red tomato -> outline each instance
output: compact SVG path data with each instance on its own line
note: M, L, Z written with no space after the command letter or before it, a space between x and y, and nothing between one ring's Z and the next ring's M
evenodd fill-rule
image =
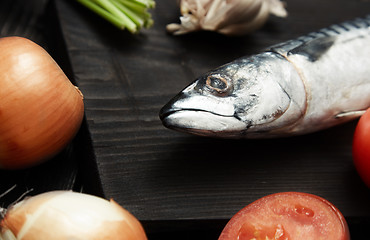
M352 148L353 156L353 160L356 168L360 176L368 187L370 188L370 108L365 113L360 119L355 130L353 141L353 150Z
M219 240L301 240L317 240L321 239L328 240L349 240L350 238L348 226L343 216L335 206L323 198L311 194L295 192L284 192L266 196L252 203L241 210L231 218L220 235Z

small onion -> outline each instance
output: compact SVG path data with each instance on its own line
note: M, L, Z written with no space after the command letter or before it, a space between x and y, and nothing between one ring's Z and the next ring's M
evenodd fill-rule
M108 201L102 198L86 194L69 191L52 191L28 198L12 206L6 213L5 217L0 223L0 239L5 240L66 240L68 239L79 240L146 240L147 239L144 229L138 220L130 213L112 200Z
M81 93L69 80L54 60L42 47L27 39L20 37L5 37L0 39L0 167L7 169L17 169L32 166L56 155L71 141L79 129L83 118L84 111L83 98Z

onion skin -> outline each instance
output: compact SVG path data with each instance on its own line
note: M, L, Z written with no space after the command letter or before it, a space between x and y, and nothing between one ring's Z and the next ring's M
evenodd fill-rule
M84 113L84 107L82 94L69 80L54 60L42 47L27 39L20 37L5 37L0 39L0 146L0 168L7 169L17 169L29 167L51 158L61 151L75 136L81 125Z
M146 240L147 238L143 228L139 221L130 213L112 200L108 201L102 198L86 194L67 191L52 191L28 198L18 203L9 209L4 218L0 223L0 238L6 239L39 240L65 240L69 239L80 240ZM15 238L5 238L4 235L9 233L10 230L13 234Z

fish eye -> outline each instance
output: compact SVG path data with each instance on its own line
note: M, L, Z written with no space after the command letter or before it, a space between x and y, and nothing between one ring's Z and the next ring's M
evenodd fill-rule
M219 94L223 94L227 93L229 89L229 85L227 80L223 77L218 75L210 75L212 76L208 76L206 80L206 85L209 89L218 93Z

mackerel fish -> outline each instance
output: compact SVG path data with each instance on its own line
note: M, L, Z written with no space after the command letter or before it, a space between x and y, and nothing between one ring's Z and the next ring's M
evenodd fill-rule
M331 127L357 118L362 115L370 105L370 14L368 16L328 27L287 42L275 45L258 54L242 57L208 72L198 78L166 104L160 111L159 115L164 126L176 130L204 136L227 138L262 138L285 137L310 133Z

